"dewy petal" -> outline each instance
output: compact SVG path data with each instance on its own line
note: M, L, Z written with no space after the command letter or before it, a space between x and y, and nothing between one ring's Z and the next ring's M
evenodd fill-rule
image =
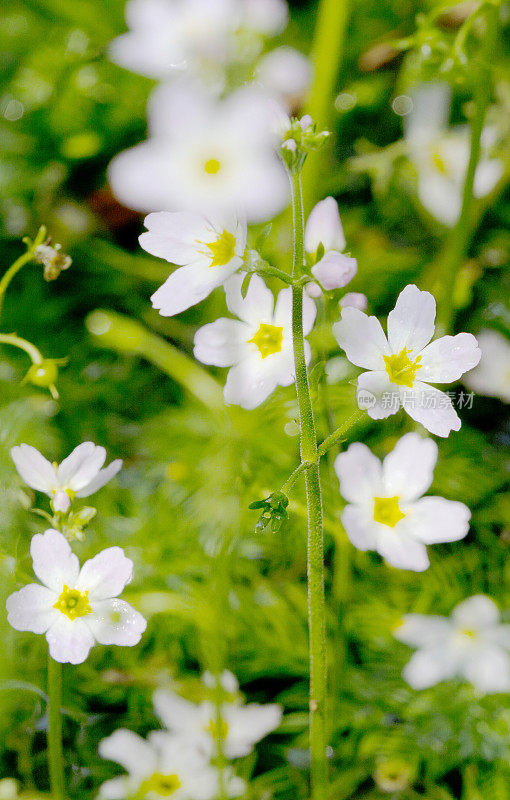
M358 309L351 307L342 309L341 320L333 325L333 333L338 343L344 350L349 361L357 366L372 370L385 370L383 355L390 355L389 346L379 320L374 316L368 316Z
M97 474L105 462L106 456L106 452L105 448L98 446L91 442L84 442L74 449L70 455L60 464L57 471L58 477L61 485L70 489L75 492L81 489L89 483Z
M425 545L411 538L403 532L401 526L392 529L388 526L384 526L385 530L378 538L377 551L390 565L397 568L420 572L426 570L430 564Z
M121 593L126 585L131 579L133 571L133 562L125 556L124 551L119 547L114 546L106 549L84 563L77 578L75 588L83 592L88 590L90 600L99 601L115 597Z
M52 490L58 486L58 481L55 468L49 461L47 461L37 449L27 444L22 444L11 449L10 453L17 470L27 485L36 490L50 494Z
M118 729L110 736L100 741L98 751L100 757L118 763L131 775L141 778L154 773L157 769L157 760L155 751L144 739L132 731L124 729Z
M402 676L414 689L419 690L427 688L445 680L452 678L456 675L459 664L457 659L454 654L449 648L441 647L431 647L417 651L413 656L402 672Z
M401 623L393 632L394 637L398 640L413 647L420 648L426 648L434 646L441 646L449 637L452 631L452 627L449 619L445 617L433 615L415 614L411 613L404 616Z
M342 523L349 539L354 546L362 551L375 550L377 546L378 532L378 527L368 509L360 506L352 505L347 505L342 513Z
M431 544L457 541L464 538L469 530L469 522L471 515L469 508L460 502L448 500L442 497L430 496L421 498L413 504L402 523L413 537L426 544Z
M445 336L436 340L423 349L421 357L419 376L422 381L433 383L449 383L458 380L466 372L477 366L481 357L481 352L476 339L471 333L461 333L454 336Z
M94 643L94 638L83 618L71 620L64 614L60 614L58 618L46 633L50 654L53 659L61 663L79 664L85 661Z
M60 614L58 610L53 607L58 597L57 593L38 584L29 584L8 597L6 603L9 624L18 631L30 631L37 634L45 633L58 618Z
M256 355L245 359L230 369L224 389L225 403L239 405L248 410L252 410L266 400L275 389L279 382L278 377L278 370L271 365L266 364L267 359L263 360ZM285 373L282 377L287 378L287 369ZM275 356L268 356L269 360Z
M147 626L145 618L128 603L117 598L92 603L92 614L87 615L84 619L97 642L104 645L110 645L133 646L138 644Z
M499 624L500 614L498 607L490 598L485 595L479 595L475 595L463 601L454 608L451 615L452 619L457 627L464 629L478 629L483 630Z
M87 497L93 494L101 488L107 483L119 472L122 467L122 459L116 459L103 469L85 486L80 490L76 492L76 496L80 498Z
M420 381L415 381L413 389L400 389L402 406L412 419L420 423L430 432L441 437L447 437L452 430L457 431L461 428L461 422L448 395L433 387Z
M61 595L64 584L73 588L78 577L79 571L79 562L77 556L73 553L67 539L58 531L50 529L43 534L37 534L32 538L30 550L33 562L34 572L44 585Z
M399 387L391 383L387 374L385 371L372 371L361 374L358 378L357 391L357 401L359 407L366 410L369 416L373 419L383 419L396 413L400 407L400 394Z
M357 442L350 445L347 450L336 457L334 467L340 482L340 492L349 503L371 503L374 497L382 493L382 477L381 462L366 445Z
M258 325L262 322L273 323L274 298L272 293L267 287L263 279L258 275L253 275L250 280L246 295L243 299L241 289L245 276L244 272L231 277L225 285L227 307L231 313L248 323Z
M221 318L214 322L206 324L196 331L194 339L194 355L197 360L205 364L223 367L231 366L239 361L246 351L246 343L250 337L248 326L241 321Z
M470 658L463 664L463 672L466 679L480 692L487 693L510 692L510 657L506 651L501 648L484 643L478 652L471 654Z
M430 438L422 438L419 434L412 432L401 437L391 452L385 457L382 468L385 493L389 496L398 496L405 501L415 500L427 491L432 482L434 468L437 460L438 450L436 443Z
M435 328L436 304L434 297L428 292L419 290L416 285L412 284L405 287L398 297L395 307L389 314L387 324L388 340L392 353L397 354L401 352L403 348L409 349L413 354L417 354L426 346L433 336Z

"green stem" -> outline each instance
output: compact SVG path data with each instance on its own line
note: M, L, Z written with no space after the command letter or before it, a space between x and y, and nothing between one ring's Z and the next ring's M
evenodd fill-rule
M297 395L301 430L301 458L303 462L313 462L305 473L308 519L308 594L310 662L310 735L312 800L326 800L327 794L326 727L326 701L327 677L324 572L323 518L315 423L311 399L305 356L303 325L303 289L292 286L292 326ZM291 176L294 238L293 269L293 279L300 277L304 262L304 220L301 181L301 174L294 172Z
M365 414L363 410L358 409L355 413L350 416L346 421L321 443L317 450L318 459L320 458L328 452L328 450L337 444L353 426L362 420Z
M14 277L21 269L25 265L33 259L35 250L38 246L42 244L46 238L46 228L41 226L34 241L29 244L27 251L16 260L8 269L0 280L0 315L1 313L4 299L7 288Z
M37 365L42 363L44 359L37 347L28 341L14 334L0 334L0 344L8 344L16 347L22 350L28 354L33 364Z
M463 190L461 211L447 247L445 259L443 264L441 298L438 314L438 327L447 334L453 329L456 310L455 293L458 270L466 257L472 233L471 219L473 211L474 198L473 191L475 176L481 153L481 139L487 109L490 103L492 90L491 71L491 63L494 57L497 35L497 28L499 8L495 5L488 4L486 10L486 28L480 55L480 63L473 72L475 83L473 93L475 111L471 123L471 134L470 155Z
M48 695L49 699L48 708L49 719L48 724L48 759L52 800L64 800L64 765L62 741L62 720L61 715L62 693L62 665L48 656Z

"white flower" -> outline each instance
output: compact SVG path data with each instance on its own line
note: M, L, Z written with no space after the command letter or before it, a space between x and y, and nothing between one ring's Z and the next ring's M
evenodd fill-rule
M418 174L418 195L421 203L430 213L445 225L454 226L461 211L463 187L470 154L470 132L467 126L448 128L451 94L448 84L432 83L423 85L413 95L413 110L406 118L405 134L410 156L414 163ZM500 160L487 157L495 133L487 127L482 134L482 157L476 169L473 191L476 198L480 198L490 193L503 175L504 165Z
M341 308L348 307L353 307L365 312L368 305L368 301L366 296L362 293L351 292L344 295L340 300L340 304Z
M226 284L227 305L230 312L238 316L238 320L222 318L202 327L196 332L194 342L194 356L203 363L223 367L230 367L224 391L225 402L252 409L261 404L278 386L289 386L295 379L291 316L291 288L280 291L275 306L273 295L259 275L251 277L246 297L242 298L241 287L244 277L242 273L232 277ZM305 294L303 298L303 329L306 336L312 329L316 311L313 301ZM305 341L305 354L308 363L311 357L310 345Z
M36 448L26 444L22 444L11 449L11 456L20 475L31 488L46 493L52 500L54 511L67 511L74 497L88 497L104 486L122 468L122 460L116 459L107 467L102 469L106 456L106 451L103 447L95 445L91 442L84 442L74 449L60 465L49 463Z
M161 689L155 691L153 698L155 711L165 726L181 740L189 742L208 758L214 757L218 732L217 706L209 700L196 705L167 690ZM279 726L282 719L282 708L277 704L269 704L263 705L255 703L244 704L228 702L221 705L221 718L224 756L228 759L244 757L253 751L254 745Z
M484 329L477 336L478 343L482 354L479 365L467 375L464 380L467 387L479 394L499 398L505 402L510 403L510 343L505 336L492 329Z
M403 677L414 689L424 689L442 681L458 677L469 681L479 693L510 692L510 625L501 625L499 611L495 603L486 595L475 595L458 604L449 617L417 614L405 615L401 624L393 633L398 640L418 649L404 669Z
M219 213L242 213L249 221L256 222L272 218L284 208L288 200L288 181L275 150L277 136L274 130L275 100L259 87L247 86L218 101L202 86L183 80L159 87L152 93L149 105L149 136L148 140L116 156L109 166L109 179L114 192L125 205L140 211L184 210L201 212L213 208Z
M335 469L340 481L340 492L348 502L342 514L342 522L352 544L360 550L376 550L391 566L423 572L429 565L426 545L460 540L466 536L469 528L470 511L464 504L437 496L422 497L431 484L438 453L437 446L432 439L423 439L415 432L403 436L382 462L363 443L354 443L335 459Z
M85 661L93 644L133 646L137 644L146 628L146 622L139 612L118 597L132 577L133 564L119 547L107 548L81 566L65 537L58 531L50 529L43 534L35 534L30 547L34 572L43 585L33 583L10 595L6 602L9 624L17 630L45 634L52 658L58 662L77 664Z
M120 729L99 743L99 753L102 758L114 761L121 765L128 774L104 782L99 789L99 797L105 800L124 800L128 797L135 797L141 800L159 800L163 797L172 797L172 800L214 800L218 796L219 786L218 770L212 767L199 751L177 737L163 731L152 731L146 740L126 729ZM245 782L226 771L228 796L236 797L245 790Z
M351 307L342 309L341 320L333 325L333 332L339 344L345 351L348 359L357 366L370 370L358 377L358 403L374 419L385 418L397 412L401 404L411 417L436 435L445 437L453 430L459 430L461 423L449 397L428 383L449 383L459 380L463 373L478 365L481 354L474 336L466 333L442 337L428 344L434 334L436 307L435 299L429 292L421 291L414 285L409 285L400 293L395 307L388 316L386 338L379 320Z
M357 271L357 260L341 252L346 244L337 204L333 197L328 197L318 203L312 210L307 220L305 228L305 250L314 263L311 272L325 290L331 290L344 287L353 278ZM316 261L319 247L323 247L324 252L320 259Z
M282 32L286 27L288 20L288 8L285 0L241 0L242 16L242 23L245 28L267 36L276 35Z
M256 75L257 82L278 96L291 110L302 105L307 90L311 82L312 76L312 69L310 61L304 54L291 47L281 46L265 54L260 60L257 66Z
M156 212L147 216L144 223L148 230L139 237L140 244L148 252L180 266L151 298L153 307L159 310L162 316L171 316L181 312L207 297L213 289L221 285L242 265L247 233L246 223L232 217L211 214L207 216L186 212Z

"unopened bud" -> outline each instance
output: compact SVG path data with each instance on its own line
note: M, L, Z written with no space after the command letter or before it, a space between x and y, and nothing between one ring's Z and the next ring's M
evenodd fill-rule
M71 500L68 494L63 490L58 490L53 497L51 503L52 507L55 512L65 513L68 511L71 504Z
M322 243L325 252L332 251L343 251L346 243L337 203L333 197L328 197L315 205L309 215L305 228L305 250L314 257Z
M58 365L56 359L43 359L40 363L31 365L24 379L36 386L43 388L49 388L57 382L58 374Z
M314 276L325 290L332 290L344 287L351 281L357 271L357 260L339 252L329 251L311 270Z
M344 295L341 299L339 304L341 308L350 307L356 308L364 312L367 308L368 304L367 296L362 293L351 292Z

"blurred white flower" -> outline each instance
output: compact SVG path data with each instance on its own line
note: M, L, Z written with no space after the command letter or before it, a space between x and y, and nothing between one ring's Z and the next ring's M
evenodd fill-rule
M357 397L359 406L364 407L373 419L385 418L396 413L401 406L416 421L438 436L446 437L453 430L459 430L461 422L448 395L433 387L429 383L450 383L458 380L463 374L477 365L481 354L474 336L466 333L442 337L430 343L435 328L436 302L429 292L421 291L414 285L409 285L400 293L395 307L387 317L388 338L384 334L381 324L375 316L368 316L356 308L350 307L342 309L341 320L333 325L333 332L339 344L345 351L348 359L357 366L370 370L359 375Z
M341 252L346 244L337 204L333 197L328 197L318 203L312 210L307 220L305 228L305 251L314 264L311 271L314 276L325 290L331 290L344 287L353 278L357 271L357 260ZM317 259L319 248L323 254Z
M263 56L258 63L256 73L257 82L280 98L290 110L300 107L303 103L312 79L312 69L310 60L301 52L289 46L281 46L270 51Z
M448 127L450 109L451 91L446 83L429 83L418 88L412 96L413 110L405 118L405 135L411 159L414 163L418 174L418 195L421 203L430 213L445 225L454 226L461 211L463 189L470 153L470 132L468 126ZM503 175L504 166L501 160L489 157L490 148L494 143L494 131L487 127L482 134L482 157L476 169L473 191L476 198L480 198L490 193Z
M206 216L187 212L156 212L147 216L144 223L148 230L139 237L140 245L148 252L180 266L154 294L151 299L154 308L159 309L161 316L171 316L179 313L207 297L213 289L223 284L243 263L247 232L246 223L232 216L212 214Z
M251 277L246 297L242 298L241 287L245 276L241 273L232 277L226 284L226 298L229 311L238 316L238 320L222 318L200 328L195 334L194 355L202 363L222 367L230 367L224 391L225 401L251 410L260 404L279 386L289 386L295 379L291 316L292 295L290 287L280 291L275 306L273 295L259 275ZM304 293L303 314L303 329L306 336L312 329L316 312L314 301ZM305 342L306 361L310 361L311 353L309 344Z
M492 329L484 329L477 336L478 343L482 353L479 365L465 376L464 382L468 388L482 395L498 398L510 404L510 342L505 336Z
M46 635L51 657L58 662L76 664L84 662L94 644L133 646L137 644L146 628L146 622L140 613L118 597L132 577L133 564L119 547L107 548L81 566L65 537L58 531L50 529L43 534L36 534L32 539L30 550L35 574L43 584L29 584L8 597L6 603L9 624L17 630Z
M246 28L255 32L268 36L273 36L282 32L286 27L288 20L288 7L285 0L240 0L242 12L242 25Z
M392 566L421 572L429 567L426 545L460 540L468 534L470 511L464 504L437 496L421 497L431 485L438 452L437 446L433 440L421 438L417 433L410 433L403 436L382 462L362 443L351 444L345 453L338 455L335 461L335 469L340 482L340 492L348 502L342 514L342 522L352 544L360 550L376 550Z
M288 181L275 149L278 140L274 130L275 100L260 88L246 85L223 100L218 100L197 84L181 80L159 87L153 92L149 104L149 140L117 155L109 165L109 178L114 194L126 205L139 211L160 211L183 210L201 212L213 208L219 213L235 213L245 215L249 221L256 222L271 219L284 208L288 200Z
M99 789L99 797L105 800L124 800L128 797L135 797L141 800L159 800L163 797L170 797L174 800L214 800L219 794L219 777L217 769L211 766L197 748L164 731L152 731L146 740L126 729L119 729L99 743L99 754L102 758L117 762L126 770L127 774L104 782ZM227 791L230 797L239 796L245 789L244 781L234 776L231 771L226 770Z
M106 456L106 451L103 447L95 445L91 442L84 442L74 449L60 465L49 463L35 447L25 444L13 447L10 452L17 470L22 478L31 488L45 493L51 498L54 510L64 512L68 510L74 497L87 497L96 492L115 476L122 466L122 460L116 459L107 467L102 469Z
M239 692L239 685L235 676L229 670L224 670L218 677L209 671L205 671L202 676L202 681L207 688L212 689L218 689L219 686L226 694L235 695Z
M495 603L486 595L474 595L456 606L449 617L417 614L405 615L401 624L394 630L394 635L398 640L418 649L404 669L403 677L414 689L424 689L442 681L457 677L467 680L480 693L510 692L510 625L501 624L499 611Z
M368 304L367 296L362 293L351 292L344 295L339 301L341 308L349 307L353 307L358 309L362 311L366 311Z
M218 720L216 704L206 701L196 705L167 690L160 689L155 691L153 697L155 712L166 727L182 741L187 742L208 758L214 757L216 751L218 734ZM244 705L240 702L232 703L228 702L221 705L221 723L224 755L228 760L243 757L252 752L255 744L279 726L282 719L282 707L276 703L263 705L255 703Z

